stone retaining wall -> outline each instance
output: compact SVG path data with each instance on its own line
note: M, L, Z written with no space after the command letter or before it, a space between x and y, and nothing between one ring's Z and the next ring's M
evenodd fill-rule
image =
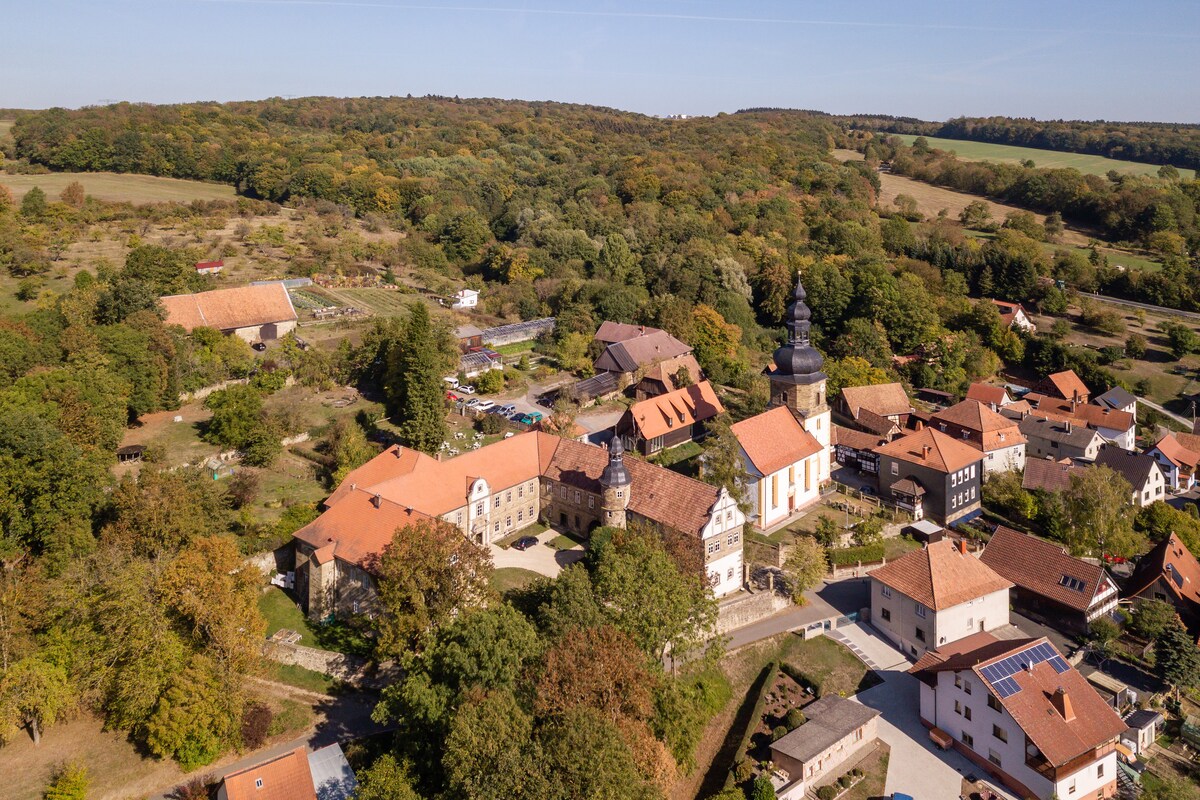
M747 592L720 603L717 624L717 634L724 634L770 616L791 604L790 599L771 592L763 591L752 593Z

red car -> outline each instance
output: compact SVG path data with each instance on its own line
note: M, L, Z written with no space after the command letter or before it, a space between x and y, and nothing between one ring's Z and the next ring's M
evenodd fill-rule
M456 402L460 400L459 396L452 392L446 392L446 399L453 402Z

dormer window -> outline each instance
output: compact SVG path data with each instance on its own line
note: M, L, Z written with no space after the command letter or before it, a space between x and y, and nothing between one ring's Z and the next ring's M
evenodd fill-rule
M263 786L263 781L261 778L257 778L255 782L255 785L256 789L261 789Z

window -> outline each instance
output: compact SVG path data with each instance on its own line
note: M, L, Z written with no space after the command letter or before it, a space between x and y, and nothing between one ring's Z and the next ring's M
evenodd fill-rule
M528 511L528 515L529 519L533 520L535 518L534 507L534 506L530 505Z
M963 743L969 747L973 749L973 738L970 734L962 730L960 738Z
M919 628L915 628L915 635L918 640L923 642L926 641L926 636L925 631Z
M954 684L956 688L962 688L962 679L960 673L956 672L954 675Z
M619 498L623 498L623 490L619 489L618 489L616 493L616 497Z
M522 487L524 486L518 487L518 498L519 498L523 497L524 493L524 487Z
M727 580L732 580L734 577L734 568L730 567L727 571Z
M589 509L594 508L594 504L595 498L593 495L589 495L588 498L588 505Z
M505 523L506 528L511 528L512 526L512 517L507 515Z
M732 539L733 539L733 543L737 544L740 540L740 533L734 533Z
M962 705L960 701L956 700L954 702L954 712L961 716L962 714Z
M1068 794L1073 795L1076 791L1077 787L1076 785L1076 781L1073 779L1071 784L1068 789Z
M495 508L499 508L501 504L501 498L498 494L494 499L494 506Z
M510 490L506 492L505 498L505 502L511 502L512 498L512 494L511 490Z
M263 781L261 778L257 778L255 782L255 785L257 789L261 789L263 786Z
M881 584L881 595L885 598L892 598L892 591L890 587Z
M1001 758L999 754L989 748L988 753L988 760L1000 768L1002 765Z
M968 695L972 694L972 683L968 680L964 680L961 687L964 693Z
M483 515L485 505L482 501L476 504L475 511L477 515Z
M1102 761L1097 768L1097 778L1104 778L1104 765Z
M734 535L730 535L726 537L726 542L727 546L732 546L734 542Z
M529 490L531 494L534 492L535 488L535 483L534 481L530 481L529 486Z
M567 490L565 486L560 485L559 490L560 499L566 499L567 495Z
M574 495L574 502L577 504L581 503L581 494L579 490L575 490Z
M989 694L987 698L987 703L989 707L998 712L1002 712L1002 708L998 699L996 696Z
M725 520L728 522L732 520L732 510L727 510L725 513Z
M523 510L518 510L517 515L517 517L518 521L522 521L524 517L524 513Z
M1008 742L1008 738L1006 730L994 724L993 727L992 733L995 738L1006 743Z
M881 616L884 621L889 621L890 623L891 617L890 610L885 608L881 610Z
M899 469L897 463L893 462L890 466L890 471L893 476L898 475Z
M919 603L915 603L915 612L918 617L925 618L927 617L927 608Z
M966 629L969 631L973 631L974 627L974 622L973 618L968 618L966 622Z
M463 514L461 511L456 513L456 522L460 527L463 523Z
M494 532L499 532L501 524L498 520L494 524Z

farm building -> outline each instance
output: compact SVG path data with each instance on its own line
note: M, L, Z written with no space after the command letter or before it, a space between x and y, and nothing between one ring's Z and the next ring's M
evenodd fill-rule
M215 328L226 334L236 335L248 342L277 339L296 328L297 314L286 289L280 282L268 284L162 297L160 301L166 312L166 324L180 326L189 332L198 327Z
M475 308L478 304L479 292L471 289L463 289L448 297L452 309L462 309Z
M214 260L216 261L197 262L194 266L197 273L206 275L211 274L216 274L222 271L224 266L223 260Z
M494 347L535 340L541 334L554 330L556 320L553 316L539 319L487 328L482 331L483 344Z
M467 352L473 348L480 348L484 345L483 338L483 332L476 326L469 324L463 324L454 329L454 336L458 343L459 347L462 352Z
M485 349L479 349L472 352L467 352L460 357L459 364L459 369L466 377L471 378L494 369L503 369L503 361L497 352Z

